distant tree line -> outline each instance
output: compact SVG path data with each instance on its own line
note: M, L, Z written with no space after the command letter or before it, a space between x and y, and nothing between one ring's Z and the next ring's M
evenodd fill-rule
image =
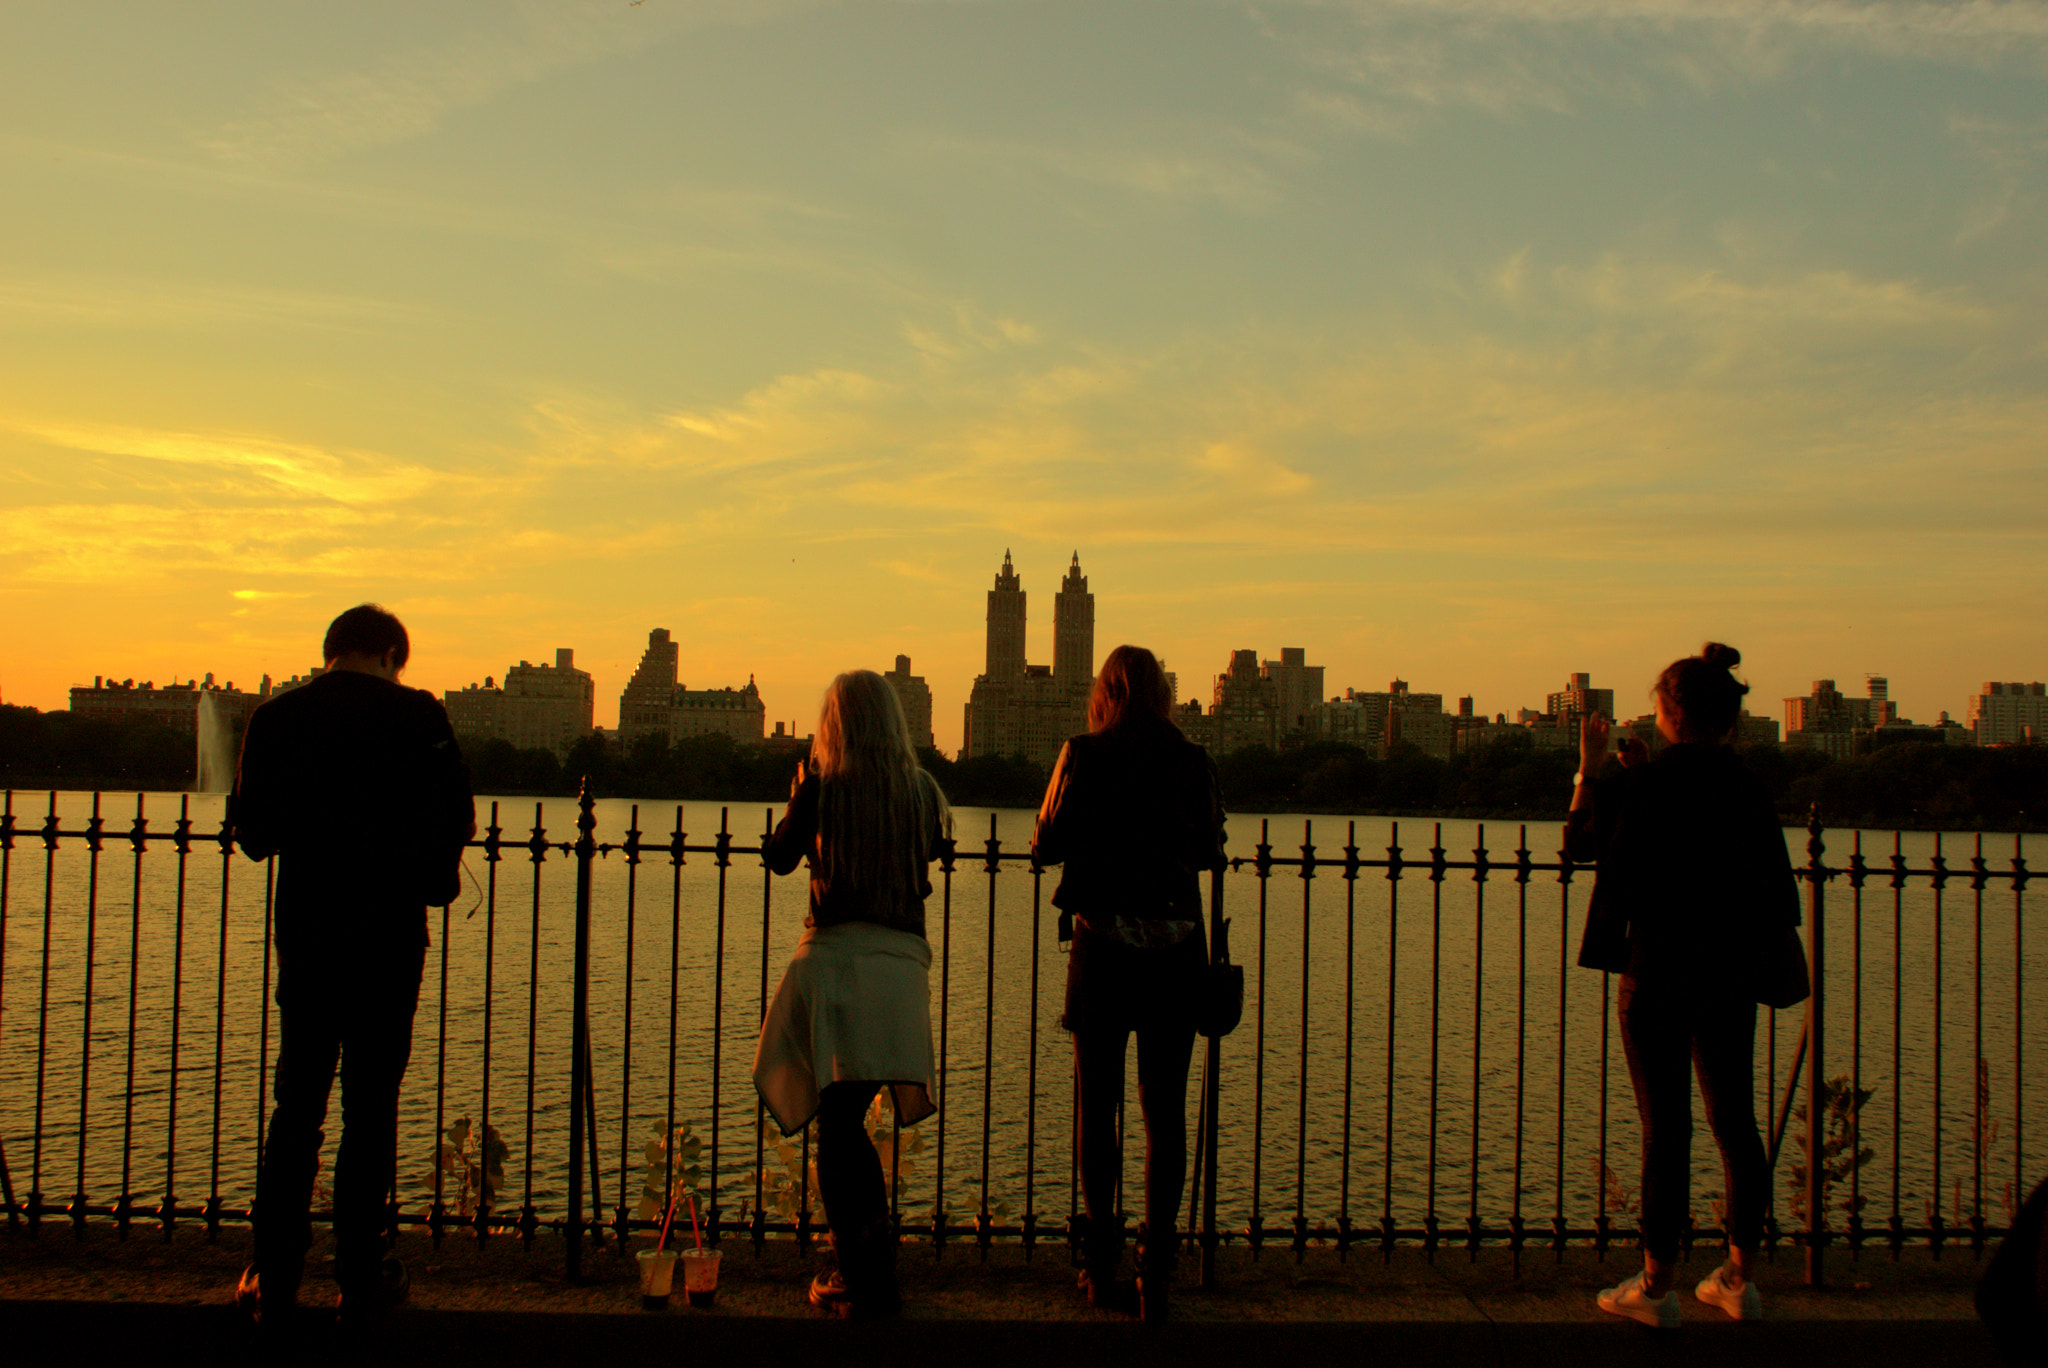
M1403 746L1384 757L1345 743L1314 742L1282 748L1250 747L1217 757L1225 801L1232 812L1363 813L1537 821L1557 820L1568 803L1576 751L1536 748L1530 735L1503 736L1446 761ZM1983 749L1914 743L1885 746L1863 756L1832 762L1816 751L1759 744L1740 751L1787 823L1800 823L1815 805L1828 826L2033 830L2048 828L2048 745ZM569 797L586 775L596 796L673 802L715 799L777 807L786 799L799 751L789 746L740 742L728 736L640 739L628 746L595 735L578 742L562 760L548 750L520 750L501 740L471 747L467 755L478 794ZM195 778L194 739L157 724L116 723L0 704L0 784L17 789L182 789ZM1048 779L1044 768L1020 756L951 760L927 748L920 759L956 805L1036 808Z

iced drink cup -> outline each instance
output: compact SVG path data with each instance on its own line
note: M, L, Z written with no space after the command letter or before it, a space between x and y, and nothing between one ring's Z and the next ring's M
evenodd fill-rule
M675 1251L661 1250L640 1250L637 1255L643 1306L657 1308L666 1306L672 1289L673 1272L678 1255Z
M713 1248L685 1249L681 1254L685 1289L689 1303L694 1307L711 1307L715 1300L721 1251Z

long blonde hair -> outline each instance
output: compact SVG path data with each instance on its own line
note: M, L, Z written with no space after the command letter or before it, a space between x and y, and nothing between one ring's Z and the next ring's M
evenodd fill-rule
M928 853L928 835L935 821L943 833L950 834L951 812L943 793L918 763L900 701L885 677L867 669L840 673L826 691L811 756L820 778L819 842L826 876L861 889L882 890L902 871L921 876Z

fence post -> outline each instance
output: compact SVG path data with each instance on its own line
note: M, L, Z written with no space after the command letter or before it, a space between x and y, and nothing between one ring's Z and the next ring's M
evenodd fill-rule
M566 1275L573 1281L582 1275L584 1126L589 1080L588 992L592 863L595 857L594 826L594 801L586 775L579 786L578 838L574 846L576 866L570 1101L568 1109L569 1131Z
M1220 1038L1213 1035L1206 1038L1206 1052L1204 1072L1203 1131L1197 1141L1202 1147L1202 1227L1200 1235L1200 1286L1206 1291L1215 1289L1218 1236L1216 1221L1217 1183L1216 1167L1218 1150L1220 1085ZM1211 870L1209 942L1212 960L1222 933L1223 870Z
M1815 1288L1824 1285L1824 1257L1826 1237L1825 1112L1826 1083L1823 1071L1825 980L1824 883L1829 874L1822 860L1825 848L1817 805L1810 810L1808 827L1807 914L1810 992L1806 1005L1806 1121L1805 1148L1807 1229L1805 1243L1806 1284Z

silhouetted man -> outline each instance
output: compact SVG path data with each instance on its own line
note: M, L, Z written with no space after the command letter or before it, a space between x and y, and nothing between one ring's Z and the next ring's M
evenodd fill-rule
M402 1264L385 1256L386 1199L395 1178L398 1095L409 1055L428 932L426 907L451 901L459 890L460 848L476 829L467 775L444 710L432 695L397 683L410 651L406 631L395 615L366 604L337 616L324 638L325 673L257 708L246 730L232 814L239 845L253 860L280 857L274 916L280 1034L272 1117L257 1181L254 1260L237 1287L237 1302L262 1320L294 1308L311 1237L309 1210L330 1091L339 1066L344 1123L334 1177L337 1307L345 1313L376 1310L404 1299L407 1279Z

